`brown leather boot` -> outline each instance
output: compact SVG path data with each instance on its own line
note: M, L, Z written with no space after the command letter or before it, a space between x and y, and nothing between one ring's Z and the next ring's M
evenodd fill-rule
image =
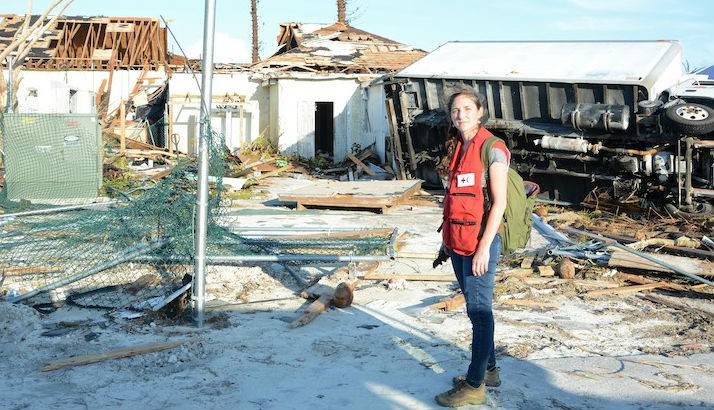
M501 385L500 376L500 368L497 367L491 370L487 370L484 377L484 384L488 387L497 387ZM452 378L453 385L456 386L461 383L465 382L466 376L464 375L459 375Z
M465 382L458 385L452 389L436 396L435 399L438 404L445 407L459 407L469 405L482 405L486 403L486 391L483 383L478 387L473 387Z

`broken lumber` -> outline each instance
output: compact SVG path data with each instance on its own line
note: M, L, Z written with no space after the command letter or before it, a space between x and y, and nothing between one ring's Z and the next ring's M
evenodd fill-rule
M550 266L546 265L540 265L539 267L538 265L538 270L541 277L554 277L555 273L554 269Z
M147 345L124 348L110 351L103 353L72 357L53 361L41 368L42 372L52 371L68 367L72 367L85 365L103 361L129 357L170 349L180 346L184 342L179 342L157 343Z
M309 323L315 319L320 314L325 311L330 307L334 293L334 291L322 294L318 299L311 303L300 317L289 324L289 328L295 328L303 326Z
M689 313L696 313L709 320L714 319L714 313L706 310L698 309L681 302L676 301L653 295L641 295L640 297L649 301L657 303L662 304L671 308Z
M397 259L422 259L433 260L437 257L437 253L424 253L404 252L399 252L396 256Z
M667 288L673 290L681 291L685 291L689 290L686 286L666 281L656 281L637 275L630 274L624 273L619 273L619 276L623 279L640 285L656 283L660 283L663 288Z
M65 268L60 266L34 266L32 267L12 267L4 269L0 271L3 275L8 277L13 276L18 276L49 273L61 272L65 270Z
M376 172L366 165L359 159L352 154L353 153L349 153L348 152L347 157L349 159L365 172L371 176L376 176Z
M583 296L600 296L605 295L626 294L637 293L643 291L652 290L658 288L664 287L666 285L659 283L650 283L650 284L627 286L615 288L601 289L586 292Z
M295 167L291 164L288 165L280 168L279 168L273 171L268 172L255 177L253 179L257 181L260 180L271 177L277 176L282 173L285 172L292 170Z
M373 273L369 273L358 277L363 280L387 280L392 279L412 281L429 281L450 282L457 281L456 277L452 274L441 275L439 274L393 274Z
M289 324L290 329L303 326L313 321L318 316L332 306L340 308L344 308L348 307L352 304L354 296L354 289L361 280L359 279L351 283L343 282L338 285L335 289L330 289L322 294L306 308L303 314L298 318ZM305 293L305 296L310 296L309 288Z
M714 287L714 282L692 273L688 272L652 256L646 253L635 250L623 245L616 241L605 237L601 235L586 231L569 227L563 227L562 230L575 235L585 236L603 243L628 252L666 268L670 269L676 273L685 276L690 279L707 284Z
M457 295L443 299L442 300L431 305L429 307L436 310L451 311L456 309L465 304L465 298L463 294L459 293Z
M536 301L528 299L501 299L496 302L497 304L513 306L526 307L548 309L558 309L559 305L553 303L541 302Z

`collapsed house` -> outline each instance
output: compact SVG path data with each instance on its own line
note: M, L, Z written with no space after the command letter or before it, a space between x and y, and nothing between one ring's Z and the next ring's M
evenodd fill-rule
M281 25L277 53L251 66L240 64L216 64L213 80L213 104L211 118L213 130L224 135L227 147L232 151L261 137L269 139L284 153L311 159L319 152L338 162L357 145L364 147L374 144L378 156L384 158L384 142L388 132L382 87L372 84L380 75L397 71L424 55L423 51L338 22L332 25L288 23ZM160 147L191 154L197 151L200 119L200 92L191 62L168 51L167 30L157 19L125 17L62 17L47 21L48 28L22 61L22 74L15 79L17 104L16 111L23 113L58 113L97 114L113 132ZM0 52L12 42L23 25L25 16L1 15L0 20ZM121 104L126 107L124 131L118 130ZM31 16L32 23L40 16Z

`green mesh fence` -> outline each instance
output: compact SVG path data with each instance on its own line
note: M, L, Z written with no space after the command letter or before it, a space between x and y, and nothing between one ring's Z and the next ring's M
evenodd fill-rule
M79 305L111 308L128 307L139 309L153 308L191 280L193 274L194 232L193 226L197 186L197 163L191 157L178 160L169 175L153 185L129 194L101 187L101 167L105 149L102 145L98 127L92 116L65 114L7 114L0 117L0 129L4 154L5 181L0 199L0 260L1 290L13 300L26 300L32 303L65 298ZM316 237L303 238L247 236L234 231L240 223L234 212L228 213L229 203L222 196L226 154L222 136L212 133L209 151L210 188L207 257L235 257L255 255L389 255L393 238L388 234L363 238L335 239ZM103 191L113 192L117 203L88 206ZM33 214L26 211L43 211L62 208L57 212Z

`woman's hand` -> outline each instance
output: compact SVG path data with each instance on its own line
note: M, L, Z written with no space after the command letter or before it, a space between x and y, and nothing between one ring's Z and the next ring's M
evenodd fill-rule
M479 247L473 257L472 266L472 274L475 276L481 276L487 272L489 263L490 255L489 249L483 249Z

